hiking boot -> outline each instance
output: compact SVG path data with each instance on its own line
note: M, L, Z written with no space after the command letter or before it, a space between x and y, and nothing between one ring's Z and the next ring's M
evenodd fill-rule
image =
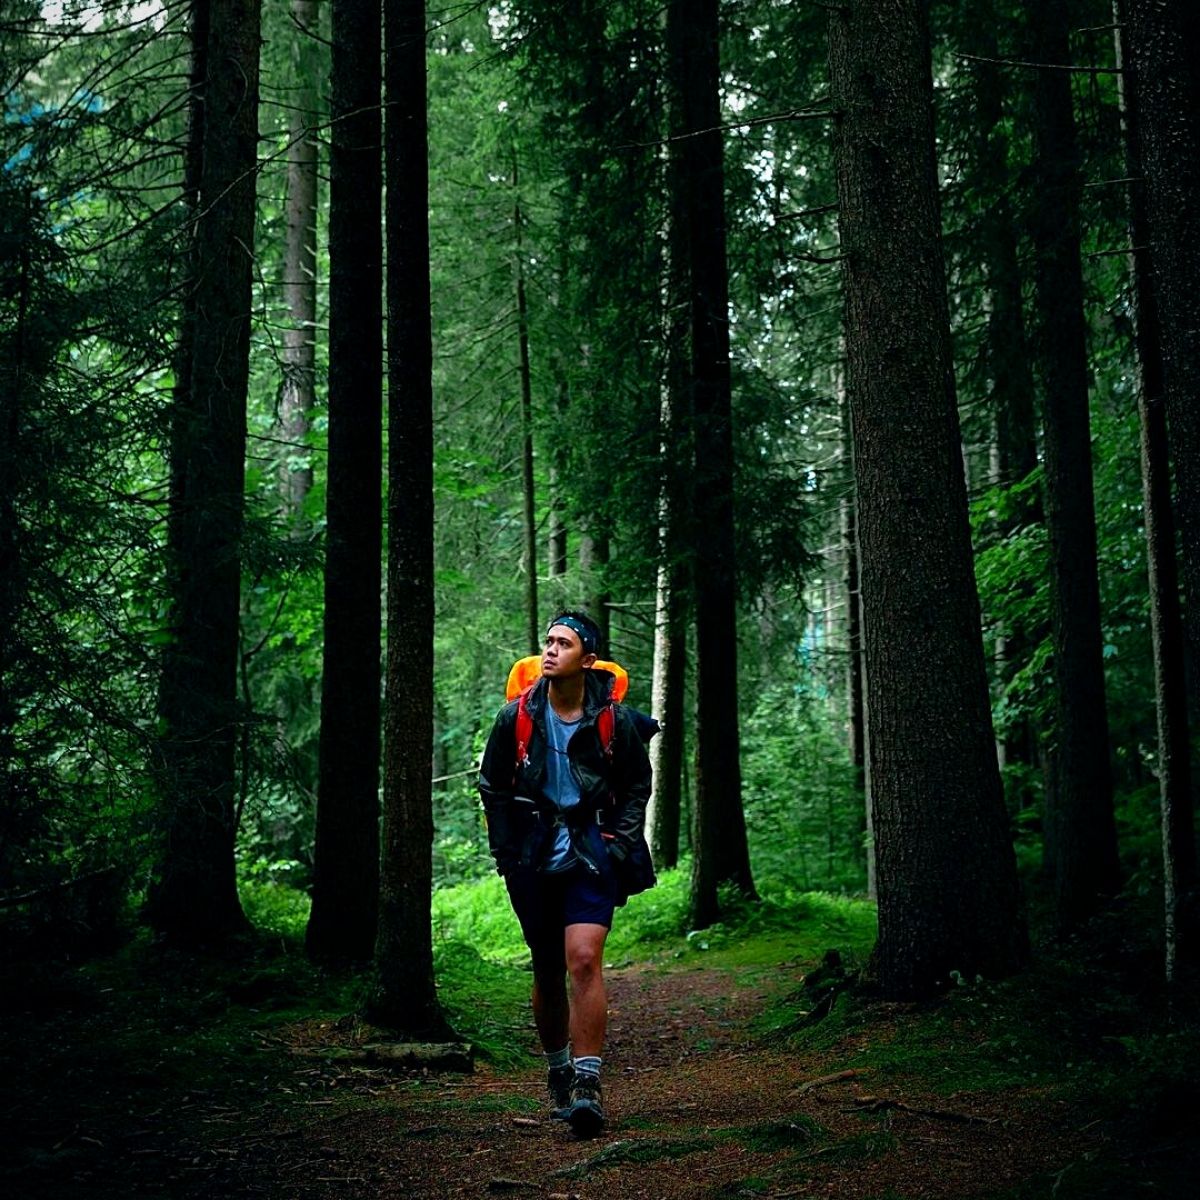
M604 1122L601 1087L598 1077L589 1073L576 1072L570 1092L570 1105L567 1118L574 1132L581 1137L592 1137L600 1131Z
M571 1090L575 1075L573 1067L569 1064L559 1067L551 1067L548 1072L548 1088L550 1096L552 1119L567 1120L571 1102Z

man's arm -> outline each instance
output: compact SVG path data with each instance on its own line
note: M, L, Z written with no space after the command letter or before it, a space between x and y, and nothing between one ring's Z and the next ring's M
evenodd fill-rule
M511 866L516 850L512 843L511 806L516 765L515 758L515 724L516 702L504 705L497 715L487 742L481 763L478 784L486 818L490 850L496 862L497 869L502 875Z

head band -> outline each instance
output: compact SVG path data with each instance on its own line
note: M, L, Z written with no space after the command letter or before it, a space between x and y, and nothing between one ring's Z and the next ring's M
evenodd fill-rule
M595 630L591 629L584 623L569 615L563 615L555 618L550 622L548 629L558 625L567 627L576 633L580 638L583 651L588 654L595 653L597 649L597 635Z

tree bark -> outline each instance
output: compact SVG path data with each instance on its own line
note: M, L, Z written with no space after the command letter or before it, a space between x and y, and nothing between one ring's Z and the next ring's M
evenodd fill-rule
M718 886L730 883L744 895L757 899L751 872L741 792L737 652L737 579L734 548L732 398L730 363L723 150L719 96L719 20L717 0L701 0L687 5L672 0L667 20L683 24L675 42L681 52L685 135L679 143L688 196L687 226L691 328L691 388L695 446L693 552L696 637L697 717L697 774L691 910L692 927L703 928L719 919Z
M422 1038L441 1039L447 1032L434 985L431 921L433 819L431 793L434 658L432 337L431 333L425 39L425 12L423 0L385 0L386 194L387 261L388 463L387 655L385 688L382 859L375 984L368 1008L372 1019Z
M369 961L375 946L379 882L379 803L382 498L382 318L381 12L379 0L334 0L332 15L330 195L330 318L324 636L313 898L306 939L309 952L320 959Z
M667 207L664 236L661 327L663 343L659 433L661 466L654 655L651 710L660 722L660 734L651 742L652 794L647 810L647 835L655 864L668 869L678 865L683 805L689 563L687 515L691 510L690 485L693 456L690 375L690 316L687 218L688 200L682 155L670 149L671 140L686 132L680 9L664 13L667 47L664 85L667 144L663 159Z
M1195 842L1193 776L1189 739L1184 616L1181 612L1169 460L1173 451L1178 489L1185 591L1192 646L1199 646L1196 608L1200 598L1200 568L1195 538L1200 535L1200 508L1192 488L1199 486L1200 427L1194 410L1200 390L1200 256L1195 243L1200 236L1200 140L1200 85L1194 55L1200 48L1200 19L1178 7L1141 0L1117 0L1118 47L1122 76L1130 202L1135 335L1140 367L1139 409L1152 638L1154 650L1164 873L1166 973L1174 1004L1200 991L1200 905Z
M299 533L305 500L312 485L313 472L306 445L311 411L315 403L315 336L317 309L316 244L318 201L318 145L316 132L319 98L312 49L318 32L319 9L317 0L291 0L291 15L295 26L292 62L296 72L290 112L283 292L290 323L282 333L282 373L279 410L280 436L285 443L281 482L283 503L294 531Z
M859 519L871 785L878 872L879 935L874 961L883 990L890 997L918 997L946 984L952 971L995 978L1019 967L1027 954L1013 854L996 763L973 569L952 363L937 190L927 12L920 0L865 0L830 17L830 63L837 118L834 140L846 309L847 384L852 416Z
M260 11L259 0L210 0L205 14L197 10L193 34L206 37L201 158L190 303L190 373L186 397L181 394L173 422L172 513L168 526L171 587L171 642L164 659L160 688L165 841L151 895L150 916L159 931L186 942L217 939L245 926L236 887L233 846L236 831L235 736L242 717L237 702L239 603L255 208Z
M1035 71L1033 103L1036 151L1032 208L1039 360L1043 382L1044 503L1050 556L1055 692L1056 787L1048 794L1044 822L1046 867L1052 884L1058 924L1067 929L1087 918L1119 886L1103 665L1088 399L1089 379L1080 242L1080 189L1079 158L1069 72L1058 70ZM1028 0L1035 62L1068 63L1071 14L1068 0Z
M678 865L682 806L682 774L685 743L684 723L686 674L686 579L666 562L658 567L651 711L660 722L660 731L649 746L653 780L651 797L646 812L647 837L654 863L664 870Z
M685 742L684 718L687 665L687 552L683 516L686 511L687 472L681 469L683 449L687 444L687 398L684 330L668 316L666 367L661 409L663 479L661 487L651 711L660 722L660 731L649 746L652 771L652 792L646 815L647 835L654 863L666 870L678 865L682 807L682 777ZM668 279L668 313L672 297L680 298Z

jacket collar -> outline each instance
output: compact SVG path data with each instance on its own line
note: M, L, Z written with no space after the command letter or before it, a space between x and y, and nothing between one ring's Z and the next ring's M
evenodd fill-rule
M613 673L603 668L587 668L585 672L585 686L583 706L584 719L594 719L597 714L610 703L616 680ZM531 687L526 703L527 709L532 717L537 718L541 716L543 708L548 702L548 681L542 677Z

